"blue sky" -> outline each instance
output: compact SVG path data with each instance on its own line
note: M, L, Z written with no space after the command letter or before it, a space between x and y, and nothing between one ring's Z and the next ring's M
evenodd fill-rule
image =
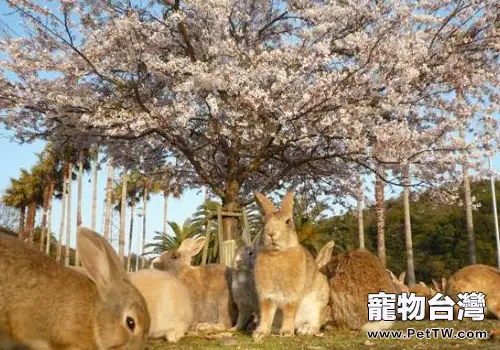
M31 144L20 145L9 140L11 134L0 127L0 160L3 166L0 172L0 196L9 184L11 177L18 177L21 168L29 169L36 161L36 153L41 152L45 143L39 140ZM169 198L169 205L168 216L169 220L181 223L194 213L203 200L203 194L192 190L184 193L181 199ZM163 195L154 195L148 205L147 240L151 239L156 232L163 230ZM102 232L102 215L104 208L104 204L107 170L104 165L100 172L98 181L99 187L97 215L97 231ZM83 201L83 224L90 226L92 186L90 182L91 174L86 174L84 178ZM4 2L0 2L0 24L3 22L9 24L18 33L23 33L18 24L19 18L5 16L6 13L11 11ZM74 247L76 224L77 185L74 181L72 193L72 245ZM60 202L55 200L53 205L52 230L57 234L59 230L61 207ZM136 217L135 224L135 238L133 243L134 251L138 251L137 233L142 231L142 221ZM494 168L500 171L500 153L494 159ZM116 212L115 219L116 227L114 231L116 237L118 230L118 215ZM127 213L127 241L128 239L128 226L130 213ZM390 195L389 188L386 195ZM500 186L499 181L496 186Z
M2 169L0 173L0 196L10 183L10 178L19 176L21 168L29 168L36 163L36 153L41 152L44 146L44 141L37 141L31 144L19 144L11 141L5 137L8 133L0 127L0 144ZM168 220L181 223L195 212L197 207L203 203L204 195L192 190L185 192L181 199L168 198ZM153 195L148 205L147 240L151 239L157 231L163 230L163 194ZM107 167L103 165L98 178L97 231L102 233L102 215L104 211L104 203L107 172ZM91 217L92 185L91 181L92 173L84 175L83 188L83 224L90 227ZM74 180L72 190L72 242L72 247L75 241L77 194L77 182ZM52 231L57 235L59 231L61 208L60 201L54 199L52 221ZM134 225L135 233L142 232L142 220L136 216ZM118 233L118 213L114 213L116 226L114 230L115 238ZM127 212L127 243L130 213ZM135 239L133 243L134 251L138 250L138 243ZM37 215L39 221L42 215Z

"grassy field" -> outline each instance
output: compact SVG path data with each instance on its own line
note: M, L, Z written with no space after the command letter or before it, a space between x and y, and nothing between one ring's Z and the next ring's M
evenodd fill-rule
M246 349L282 349L286 350L299 349L311 350L334 349L457 349L500 349L500 336L487 339L462 340L458 339L418 339L414 336L411 340L392 340L368 339L366 332L343 330L326 330L323 337L314 336L310 337L294 337L286 338L271 336L267 338L260 344L253 343L250 333L225 333L217 335L190 335L173 344L161 340L151 341L148 345L148 350L171 349L187 350L192 349L218 349L223 348ZM489 333L493 329L500 330L500 320L485 320L480 322L466 321L444 321L398 322L394 329L399 329L406 333L406 329L411 328L422 330L429 328L453 328L455 333L461 330L485 330Z

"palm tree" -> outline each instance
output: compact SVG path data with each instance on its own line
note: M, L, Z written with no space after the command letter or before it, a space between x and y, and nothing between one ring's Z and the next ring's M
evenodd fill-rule
M94 155L93 164L93 179L92 177L93 185L92 207L91 222L91 226L92 230L96 230L97 203L98 177L98 171L100 170L99 157L99 145L97 144L91 153Z
M141 195L143 202L143 214L142 212L143 223L142 242L140 251L140 255L144 256L145 250L146 241L147 223L147 205L151 195L159 192L161 188L161 183L158 179L144 175L143 175L138 178L138 183L141 189ZM144 266L144 260L141 260L141 268L145 267Z
M56 184L59 177L58 170L59 172L59 165L60 159L59 154L52 149L52 144L47 145L42 153L38 154L38 161L33 170L33 175L39 180L42 187L43 196L41 229L40 246L40 250L44 251L44 244L47 239L47 246L50 247L51 235L46 233L50 232L51 222L51 216L52 200Z
M384 187L384 179L380 176L384 176L384 170L382 166L378 166L377 171L375 175L376 179L375 188L375 208L374 212L377 229L377 246L378 256L382 263L385 268L386 265L386 260L385 237L385 210Z
M127 189L127 182L128 176L126 168L122 175L121 187L120 200L120 218L119 241L119 257L122 263L124 259L125 243L126 211L128 190Z
M406 250L407 260L407 270L408 286L411 288L415 286L415 274L413 254L412 237L411 225L410 216L410 189L409 187L411 183L410 174L410 166L411 165L407 164L403 166L403 182L404 180L403 197L404 212L405 234Z
M28 204L28 200L26 191L24 189L20 184L18 179L10 178L10 186L6 190L4 195L1 201L6 205L20 210L19 226L18 231L20 239L24 237L25 224L26 208Z
M33 173L26 170L22 168L20 178L18 184L23 192L25 193L27 201L27 209L28 209L26 226L27 230L28 241L33 244L34 242L36 215L38 207L42 204L43 200L43 191L41 182Z
M56 258L56 262L60 263L62 255L62 242L63 238L64 226L66 218L67 189L68 181L70 177L69 170L69 163L66 161L64 161L62 167L62 181L61 204L61 211L59 233L57 243Z
M163 193L164 200L163 215L163 230L166 234L168 226L168 199L171 194L176 199L180 198L183 192L182 187L175 183L172 183L169 177L168 179L160 182L160 189Z
M365 248L364 229L364 216L363 210L364 204L364 191L363 187L362 178L360 174L359 177L358 182L357 197L357 205L358 227L358 234L359 248L363 249Z
M78 183L77 194L77 230L82 224L82 202L83 180L83 176L84 172L89 172L91 168L90 158L92 157L91 152L90 154L90 149L80 149L78 152L78 174L77 179ZM76 247L75 258L75 265L78 266L79 264L79 252Z
M178 248L183 241L187 238L196 236L200 232L198 223L189 218L184 221L182 226L175 222L167 222L171 228L174 235L170 235L164 232L156 232L156 234L153 238L152 242L145 245L145 249L150 248L152 249L144 255L155 254L153 255L158 255L165 251L169 249L173 249Z
M104 238L109 241L110 237L111 219L113 203L113 187L114 171L115 171L112 158L110 157L108 160L108 173L106 189L106 207L104 217Z
M136 204L140 201L138 194L139 189L137 181L138 177L137 178L137 173L132 172L129 176L129 179L127 189L127 193L130 209L129 238L128 254L127 259L127 271L130 271L131 266L132 252L133 231L134 227L134 220Z

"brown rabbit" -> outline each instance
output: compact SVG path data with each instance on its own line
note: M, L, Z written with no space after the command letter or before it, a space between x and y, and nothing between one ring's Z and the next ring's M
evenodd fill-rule
M150 321L145 300L128 278L121 263L109 243L96 233L85 228L79 228L77 234L77 246L81 255L81 261L87 275L59 265L52 259L16 238L4 236L0 236L0 281L0 326L12 340L26 344L36 350L43 349L93 350L98 349L141 349L149 331Z
M476 264L472 265L469 265L455 272L448 280L446 286L446 294L457 302L458 302L457 294L467 292L481 292L485 294L486 307L485 316L500 318L500 271L492 266L480 264ZM459 308L454 308L457 313Z
M191 329L196 329L208 325L216 325L218 329L230 329L236 321L237 315L237 308L232 296L231 289L231 270L217 264L211 264L200 266L191 266L191 260L203 247L205 243L205 237L200 237L196 239L190 238L185 239L177 249L171 249L164 252L152 261L151 267L157 269L169 272L178 277L187 287L190 292L193 303L193 307L194 317Z
M288 192L283 199L280 210L277 210L269 199L257 192L255 196L264 214L264 224L263 233L258 243L258 251L254 271L255 284L259 301L259 324L253 334L253 339L259 342L271 332L273 320L277 310L281 310L282 320L279 334L283 336L293 336L296 330L298 335L311 335L319 332L323 322L324 311L328 301L328 286L325 276L320 273L315 260L308 250L299 243L293 220L293 192Z
M167 341L174 343L179 341L185 334L191 325L193 318L193 308L188 288L178 278L167 272L153 269L143 269L135 272L129 272L128 275L132 283L140 292L146 300L151 322L148 337L150 339L166 338ZM77 266L69 266L67 267L85 275L88 275L84 268Z
M380 260L373 254L363 249L359 249L334 256L321 270L328 277L330 288L330 320L329 324L337 328L342 328L346 327L351 329L378 330L389 328L393 325L393 321L368 321L368 294L375 293L382 291L389 293L397 293L396 287L392 282L387 272L384 268Z

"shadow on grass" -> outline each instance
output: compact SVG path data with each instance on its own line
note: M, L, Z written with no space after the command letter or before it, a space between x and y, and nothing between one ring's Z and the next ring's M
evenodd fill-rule
M239 332L220 338L214 337L209 335L207 340L205 336L186 336L174 345L161 340L150 341L147 348L151 350L162 349L178 349L182 350L199 349L219 349L223 348L246 349L262 349L266 350L277 349L291 350L298 349L312 350L335 349L457 349L500 349L500 339L444 339L439 336L435 338L431 335L431 339L417 339L416 334L410 339L369 339L366 332L358 331L327 329L322 337L315 336L289 337L285 338L274 336L269 336L260 344L253 343L250 332ZM425 331L426 329L439 328L443 329L453 328L455 336L459 330L471 331L483 330L489 333L492 329L500 330L500 320L472 321L427 321L397 322L393 330L402 330L405 336L408 328ZM431 334L432 330L427 332Z

